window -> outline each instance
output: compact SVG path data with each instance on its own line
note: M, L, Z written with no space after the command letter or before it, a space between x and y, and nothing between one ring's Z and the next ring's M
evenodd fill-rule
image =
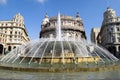
M10 31L10 34L12 34L12 31Z
M17 38L16 34L15 37L16 38Z
M17 48L16 47L15 45L13 49Z
M120 36L118 39L118 42L120 42Z
M20 31L19 34L20 36Z
M3 48L4 48L2 44L0 44L0 54L3 53Z
M16 23L16 26L18 26L18 23Z
M14 28L9 28L12 30Z
M15 34L17 34L17 31L15 31Z
M113 31L113 28L111 28L111 31Z
M115 38L112 38L112 41L115 42Z
M8 50L11 51L11 46L8 46Z
M120 31L119 27L116 27L118 32L119 31Z
M9 37L12 38L12 36Z

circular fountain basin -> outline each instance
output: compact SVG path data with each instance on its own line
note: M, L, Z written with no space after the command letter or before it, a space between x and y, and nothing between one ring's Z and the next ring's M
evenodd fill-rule
M84 66L86 65L83 66L85 67L80 67L78 66L82 64L80 64L75 66L75 64L74 67L69 67L72 66L73 66L73 64L69 64L63 65L61 66L60 64L56 64L48 67L43 67L39 66L41 67L37 67L33 66L35 67L32 66L32 67L28 65L27 66L26 68L24 64L24 66L22 65L21 67L21 64L18 68L18 65L13 64L15 65L10 65L6 64L8 65L2 64L0 66L1 69L9 70L20 71L37 72L89 72L104 71L115 70L120 69L120 66L118 65L109 65L109 66L105 64L101 66L102 65L98 66L100 65L93 65L97 67L89 67L89 65ZM44 66L46 65L48 64L44 64ZM58 67L59 66L59 68L54 68L57 67Z
M91 72L102 71L115 70L120 69L119 61L117 62L107 62L106 60L106 63L100 62L96 63L92 62L86 62L88 63L84 62L81 62L77 64L73 63L67 63L63 64L62 62L58 63L55 63L51 64L48 62L42 62L42 64L38 64L37 62L31 62L31 64L26 64L27 60L23 62L20 64L17 63L20 61L15 61L17 62L10 64L12 63L1 63L0 66L1 69L9 70L20 71L36 72L89 72L93 71Z
M20 46L9 53L3 57L2 57L0 61L1 61L0 68L15 70L26 71L33 71L52 72L60 72L83 71L99 71L101 70L119 68L119 65L115 66L117 65L115 64L118 60L118 59L105 49L92 43L88 43L86 40L82 39L75 39L69 38L71 39L66 38L62 38L60 41L55 38L42 38L44 39L37 40Z

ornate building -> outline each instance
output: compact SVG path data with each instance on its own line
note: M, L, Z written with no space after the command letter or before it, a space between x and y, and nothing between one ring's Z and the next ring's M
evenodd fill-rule
M7 35L0 30L0 54L2 54L6 51L4 51L4 46L7 46L5 44L7 40L5 39L7 39Z
M97 37L100 31L100 28L92 28L91 33L91 42L95 43L96 45L98 42Z
M0 54L4 54L4 52L10 51L18 46L27 42L30 41L30 40L26 31L25 25L24 24L24 20L23 16L19 13L13 17L13 20L5 21L0 21Z
M61 20L61 25L62 33L62 37L67 37L65 36L70 37L82 38L86 39L86 36L82 20L80 17L79 13L78 12L75 18L71 16L61 15L60 14ZM47 14L46 14L44 19L43 20L41 27L40 38L45 37L43 38L52 37L56 37L56 31L57 21L58 17L56 16L49 18Z
M106 47L108 50L116 56L118 56L116 57L120 56L120 17L117 17L116 14L115 10L112 9L108 7L106 11L104 13L104 18L100 32L99 37L98 35L98 39L102 46Z

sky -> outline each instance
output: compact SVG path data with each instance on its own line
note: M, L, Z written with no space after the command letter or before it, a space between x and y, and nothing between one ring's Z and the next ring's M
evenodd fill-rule
M67 15L75 17L77 12L81 13L80 14L81 19L82 17L83 22L87 37L87 40L90 41L90 33L92 28L95 27L101 27L101 26L103 19L103 14L107 8L107 7L111 7L112 9L116 10L117 16L120 16L120 0L0 0L0 20L12 20L14 15L18 14L16 13L21 13L24 18L26 28L29 36L31 40L37 39L39 38L39 34L41 29L41 23L47 11L49 17L56 16L57 16L58 12L59 12L64 15Z

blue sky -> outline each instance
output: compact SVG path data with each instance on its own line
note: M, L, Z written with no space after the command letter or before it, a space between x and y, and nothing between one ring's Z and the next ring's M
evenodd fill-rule
M75 16L77 12L79 12L84 24L84 26L87 36L88 41L90 41L90 32L92 27L100 27L102 23L103 18L103 14L107 7L109 6L114 9L116 10L118 17L120 14L120 0L0 0L0 20L11 20L15 14L19 13L19 12L24 16L26 28L29 36L31 40L39 38L39 33L41 29L41 27L40 26L46 12L48 13L49 17L56 16L60 10L61 14L63 14L76 17Z

